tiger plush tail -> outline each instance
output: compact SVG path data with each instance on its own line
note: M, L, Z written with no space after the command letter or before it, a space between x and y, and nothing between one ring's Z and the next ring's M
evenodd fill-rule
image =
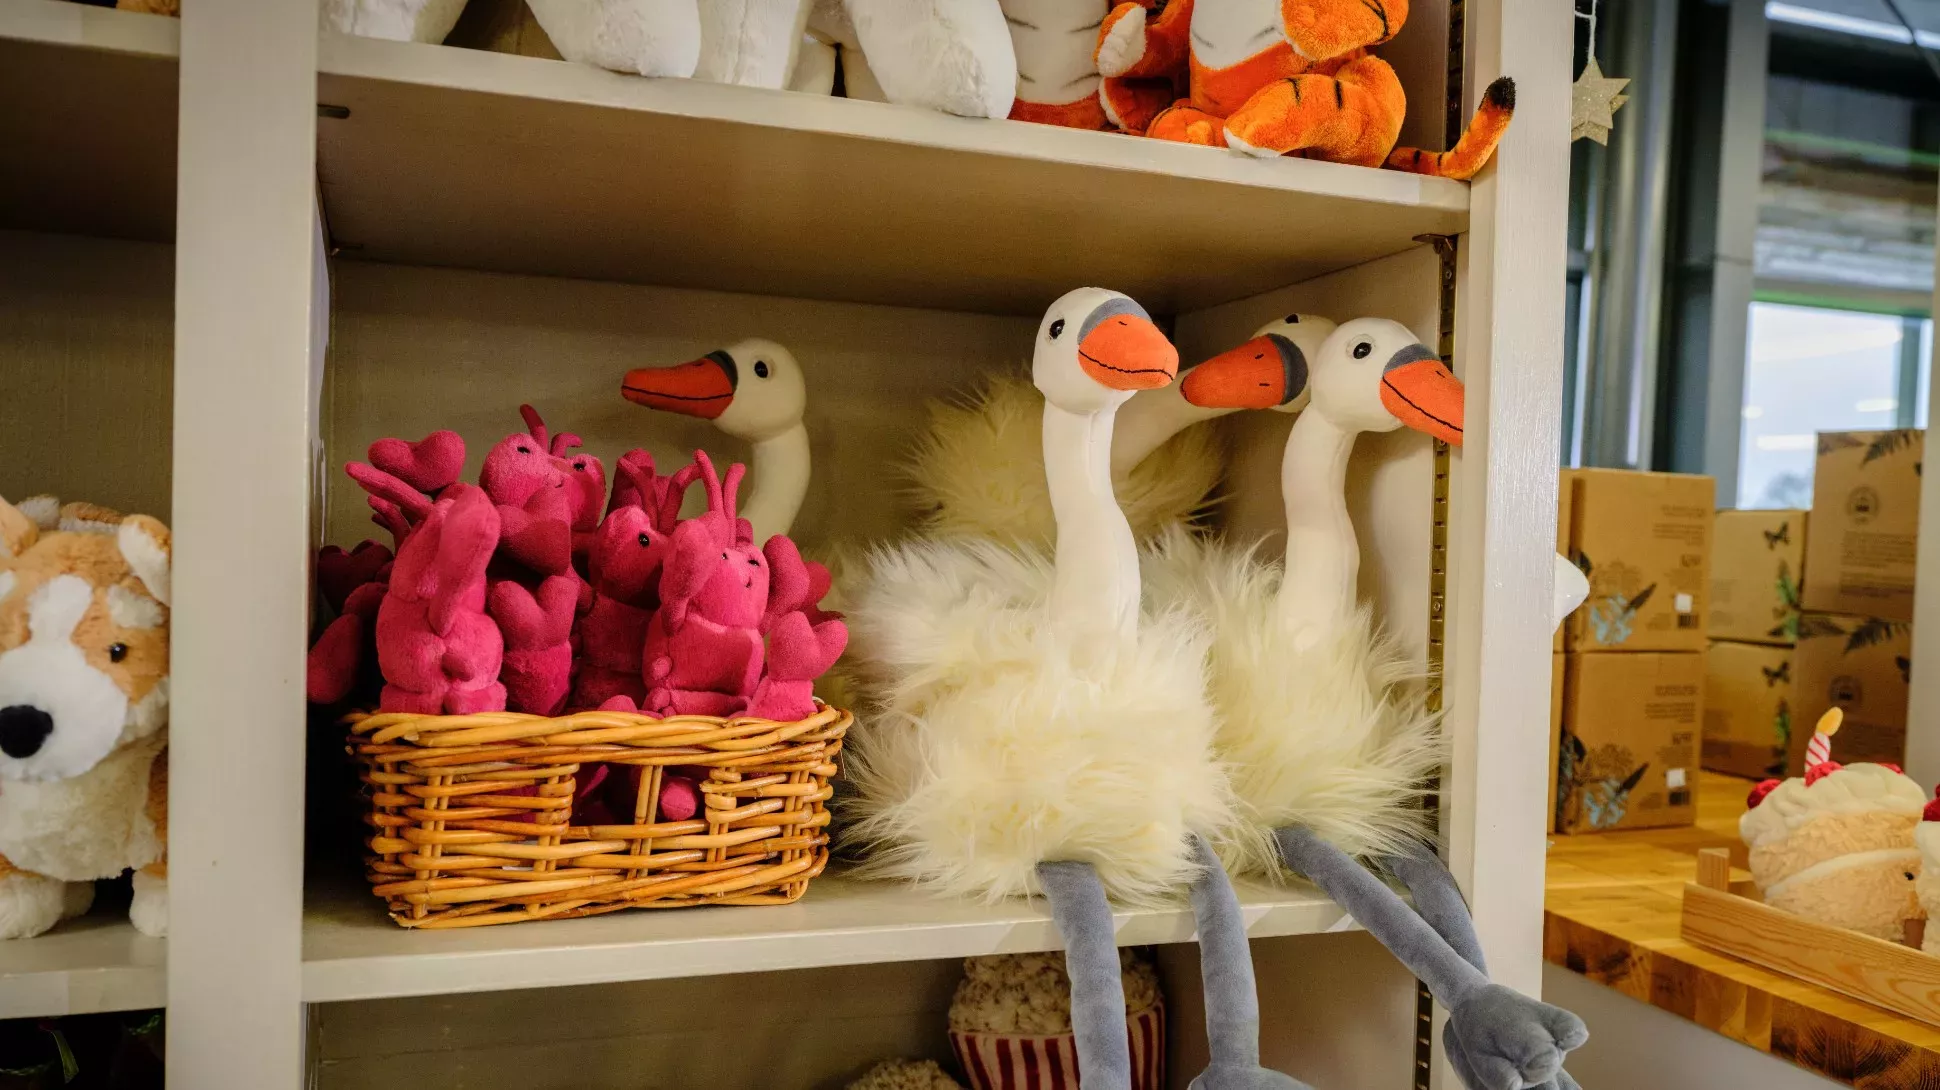
M1466 130L1452 149L1442 152L1428 152L1413 148L1398 147L1391 152L1384 164L1390 169L1460 180L1471 179L1490 159L1511 121L1515 105L1515 86L1512 78L1504 76L1495 80L1484 90L1482 102Z

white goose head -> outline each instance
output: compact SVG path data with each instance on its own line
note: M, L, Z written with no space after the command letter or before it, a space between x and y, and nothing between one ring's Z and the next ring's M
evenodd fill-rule
M1317 356L1326 340L1338 327L1332 320L1317 315L1291 313L1259 328L1251 339L1189 370L1186 379L1204 366L1218 362L1221 368L1258 374L1258 381L1265 382L1247 405L1218 405L1223 409L1248 408L1269 408L1284 412L1296 412L1307 407L1310 395L1310 360ZM1280 371L1277 385L1267 372L1276 365Z
M801 425L806 405L806 389L801 367L789 350L768 339L746 339L685 364L635 369L624 377L622 392L628 400L653 408L709 419L725 434L752 442L773 439Z
M1051 305L1040 324L1033 360L1033 382L1051 405L1074 414L1087 415L1116 409L1136 391L1167 386L1177 377L1178 361L1177 351L1140 305L1121 293L1099 288L1080 288L1067 293Z
M1304 391L1294 388L1301 377L1286 355L1260 351L1253 340L1190 371L1181 391L1189 402L1205 407L1297 409L1303 391L1310 400L1310 408L1346 432L1387 432L1405 426L1460 446L1462 439L1464 389L1439 358L1402 325L1385 319L1361 318L1337 327L1313 352L1300 351L1306 362Z

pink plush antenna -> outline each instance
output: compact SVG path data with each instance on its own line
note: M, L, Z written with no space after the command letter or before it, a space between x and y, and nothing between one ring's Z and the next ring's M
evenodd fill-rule
M529 404L521 404L519 408L520 415L527 426L529 435L538 443L541 448L547 449L549 454L553 452L548 447L548 431L541 416L535 408Z

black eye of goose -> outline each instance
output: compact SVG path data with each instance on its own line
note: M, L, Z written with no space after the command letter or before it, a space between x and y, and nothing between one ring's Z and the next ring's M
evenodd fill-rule
M754 365L754 373L760 378L768 378L770 373L769 365L764 361L757 361Z
M1363 359L1370 355L1372 351L1372 344L1368 341L1361 341L1354 346L1352 350L1352 356L1356 359Z
M126 658L129 649L125 643L116 643L107 648L111 662L116 663L120 663Z
M1053 321L1049 328L1049 334L1052 339L1058 338L1061 334L1065 326L1065 322L1062 318Z
M643 531L637 535L637 542L642 547L651 547L652 542L650 536L647 532Z
M1299 324L1300 320L1300 316L1297 314L1288 314L1285 319L1285 324Z

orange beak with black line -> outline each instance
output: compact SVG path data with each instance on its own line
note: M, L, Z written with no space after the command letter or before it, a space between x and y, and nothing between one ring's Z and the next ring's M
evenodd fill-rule
M1078 346L1079 363L1085 374L1101 385L1114 390L1134 391L1164 387L1176 378L1178 367L1178 351L1153 322L1140 314L1116 313L1105 318L1085 333Z
M1401 349L1384 365L1380 395L1383 406L1405 426L1458 446L1462 445L1464 413L1464 386L1452 374L1442 360L1424 346L1417 344Z
M1190 404L1208 408L1243 409L1268 409L1288 404L1305 392L1308 377L1307 362L1300 348L1288 338L1274 333L1251 339L1190 369L1182 384L1182 394Z
M622 393L627 400L652 408L713 420L719 417L732 402L738 382L737 366L726 351L716 351L702 358L678 365L636 369L628 372L623 380Z

